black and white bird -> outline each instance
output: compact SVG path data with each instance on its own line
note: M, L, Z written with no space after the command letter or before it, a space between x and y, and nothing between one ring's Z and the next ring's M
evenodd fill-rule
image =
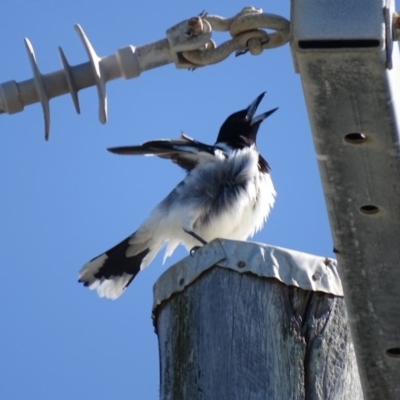
M91 289L96 289L99 296L114 299L118 298L133 280L137 273L148 265L164 245L166 245L164 260L172 253L181 242L188 250L217 238L224 238L244 241L262 228L274 203L276 193L269 173L270 168L267 162L260 154L256 146L256 136L262 121L275 112L276 108L254 117L257 108L266 93L261 93L250 106L229 116L222 125L215 144L209 145L197 141L183 134L178 139L155 140L146 142L141 145L112 148L107 149L113 153L127 155L155 155L172 161L187 171L187 175L155 209L133 234L114 247L84 265L79 274L79 281Z

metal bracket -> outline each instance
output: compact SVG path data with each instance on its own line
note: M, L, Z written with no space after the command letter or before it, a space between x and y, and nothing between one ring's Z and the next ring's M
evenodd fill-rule
M214 15L205 15L204 18L214 31L226 31L230 33L232 39L223 43L217 47L214 42L210 43L208 47L194 51L182 53L184 58L197 66L201 66L208 65L222 61L235 51L237 56L249 52L253 55L257 55L261 54L263 50L277 47L282 45L289 41L290 35L290 25L289 21L282 17L272 14L263 13L262 9L257 9L253 7L246 7L239 13L231 18L225 18ZM268 33L261 29L270 29L276 32Z
M367 2L360 0L349 1L345 0L292 0L292 38L291 47L295 64L301 78L333 237L342 282L364 395L369 400L396 400L400 398L400 271L399 267L400 251L398 240L400 236L400 190L399 135L400 95L398 90L400 79L400 54L397 46L393 46L391 30L400 27L399 19L394 19L393 28L389 17L393 15L394 1L386 0Z

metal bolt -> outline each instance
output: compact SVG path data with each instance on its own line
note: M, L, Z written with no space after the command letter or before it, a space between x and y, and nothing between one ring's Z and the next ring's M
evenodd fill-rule
M190 36L198 36L202 34L204 30L203 18L208 14L203 11L199 16L191 18L188 21L188 31L187 35L190 31Z

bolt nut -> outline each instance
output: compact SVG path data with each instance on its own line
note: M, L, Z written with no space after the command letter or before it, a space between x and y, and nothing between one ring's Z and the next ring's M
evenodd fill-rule
M204 29L203 22L202 18L199 15L198 17L194 17L189 19L188 22L188 34L190 31L190 36L198 36L202 34Z

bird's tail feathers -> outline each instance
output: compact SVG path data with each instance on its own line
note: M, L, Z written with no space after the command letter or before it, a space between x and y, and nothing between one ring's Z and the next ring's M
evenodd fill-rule
M111 299L117 299L129 285L140 270L144 269L152 260L158 252L162 244L156 242L149 237L145 240L140 240L140 232L135 233L115 246L111 249L88 262L82 268L79 273L79 281L92 290L96 290L99 296Z

